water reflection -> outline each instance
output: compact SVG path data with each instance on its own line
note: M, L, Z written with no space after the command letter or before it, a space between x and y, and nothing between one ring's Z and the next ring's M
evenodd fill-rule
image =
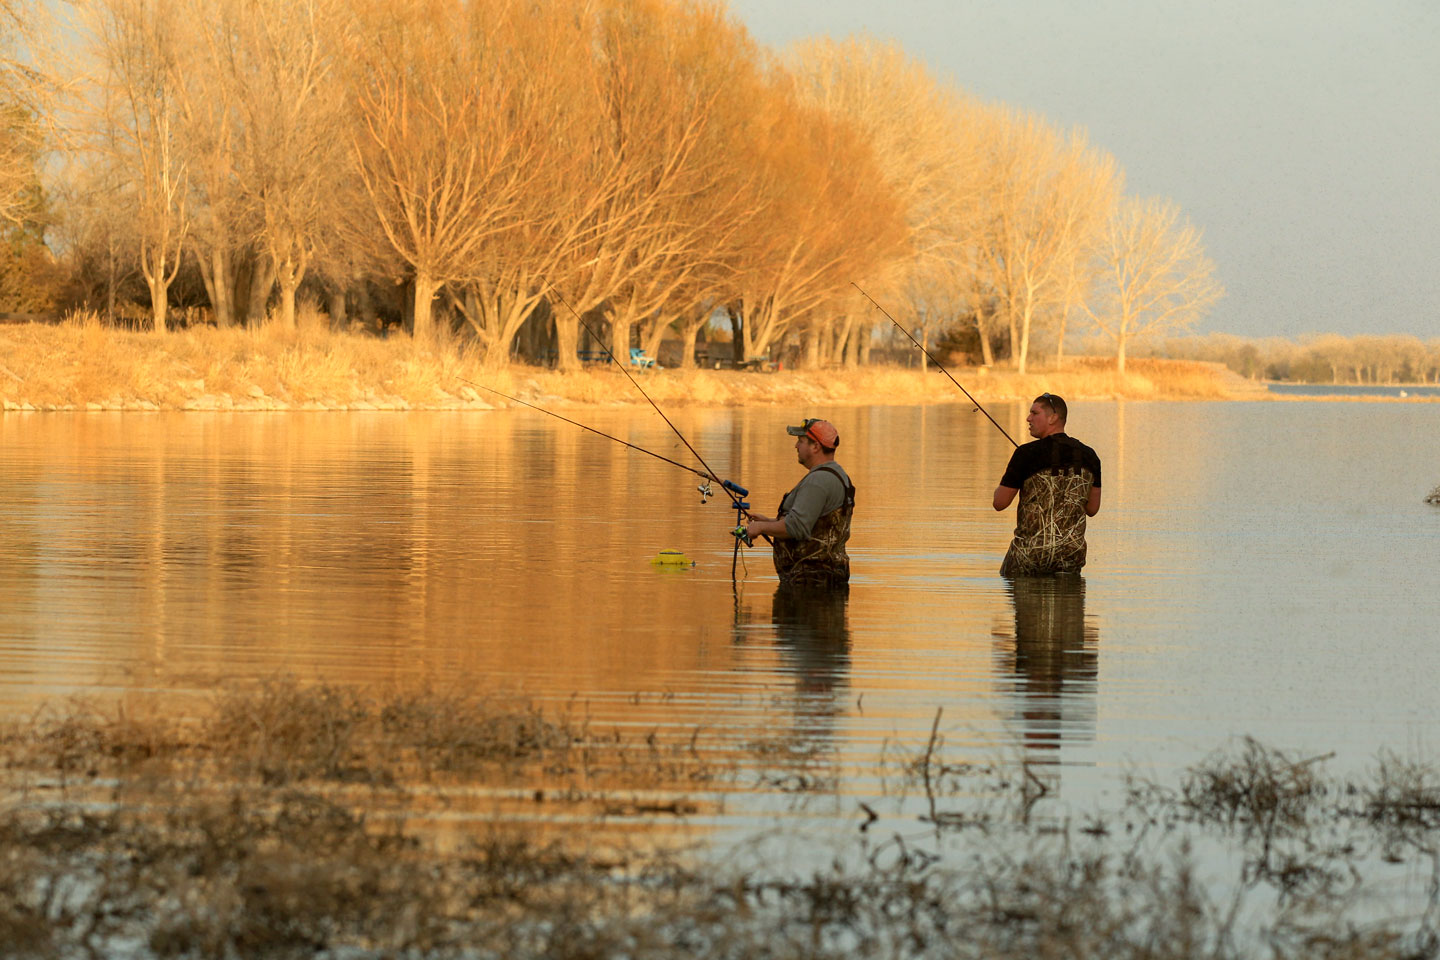
M833 707L838 689L847 686L850 663L850 635L848 621L849 587L832 589L792 584L779 584L772 599L772 620L782 661L795 679L797 692L807 697L828 700Z
M778 583L771 598L768 619L761 604L744 604L744 589L736 590L734 640L757 653L763 650L774 657L773 673L789 680L793 690L782 698L794 727L788 731L771 730L771 735L797 739L790 747L805 755L833 751L836 721L845 713L851 681L851 638L848 616L849 590ZM755 643L763 638L764 646Z
M1095 702L1098 674L1098 626L1085 612L1085 579L1080 575L1066 574L1055 576L1014 578L1008 585L1013 611L1013 630L1003 623L995 627L997 676L1009 683L1016 697L1015 718L1026 759L1032 763L1057 764L1062 741L1088 741L1094 738L1096 715Z

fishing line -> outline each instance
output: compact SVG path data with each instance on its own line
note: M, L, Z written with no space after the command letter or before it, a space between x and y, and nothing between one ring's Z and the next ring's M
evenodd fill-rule
M729 480L723 479L711 472L706 472L554 412L541 406L507 394L472 380L457 375L456 379L508 401L522 405L662 461L701 477L707 482L697 489L702 495L702 505L712 496L711 482L718 482L729 497L737 512L737 520L741 519L740 514L749 517L748 503L740 498L748 495L748 490ZM744 527L742 522L732 533L735 537L735 554L742 540L751 546L752 541L742 536ZM736 557L732 554L732 579L735 571ZM767 542L773 542L769 536L764 536Z
M1019 445L973 396L949 372L918 340L871 296L855 282L851 281L852 285L878 309L918 347L932 363L954 383L974 405L976 409L983 413L990 421L1017 449Z
M551 284L547 287L570 312L596 343L600 345L610 359L650 404L687 448L696 458L711 476L716 476L705 460L667 416L607 346L555 286ZM727 494L738 503L739 498L731 491L727 489ZM744 513L749 516L748 510Z
M681 468L705 479L720 482L723 488L724 480L687 465L621 439L537 405L503 393L466 378L456 376L459 380L509 401L523 405L640 452Z
M635 387L705 469L712 478L719 479L701 455L643 388L640 384L563 295L553 284L547 284L547 288L567 309L616 366ZM749 493L727 481L720 481L723 489L730 498L737 513L737 521L750 518L749 504L741 498ZM739 545L742 541L748 546L753 544L753 540L744 531L745 524L739 523L732 533L736 540L735 553L732 557L732 580L734 576L735 561ZM762 535L763 539L773 544L770 535Z

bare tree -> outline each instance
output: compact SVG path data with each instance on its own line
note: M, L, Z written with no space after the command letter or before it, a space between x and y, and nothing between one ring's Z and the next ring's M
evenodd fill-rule
M187 47L175 78L182 124L181 131L188 159L191 223L189 234L191 251L200 270L217 326L228 327L237 322L237 298L235 271L239 254L256 234L253 213L245 202L245 193L239 168L239 127L232 71L236 33L234 27L235 4L227 0L194 0L192 24L196 27L195 41Z
M1100 266L1096 309L1087 304L1086 310L1095 325L1115 342L1117 370L1124 373L1127 345L1134 336L1182 330L1204 315L1223 295L1223 288L1213 277L1214 265L1204 254L1200 231L1182 219L1176 206L1168 201L1125 199L1111 219L1099 254Z
M1073 259L1084 256L1093 235L1106 221L1119 195L1120 176L1112 157L1088 146L1081 131L1064 138L1036 116L1001 111L995 115L990 150L992 157L983 199L982 227L976 250L988 285L994 290L1010 326L1012 356L1018 372L1025 372L1033 326L1044 310L1064 302L1070 283Z
M37 167L53 112L56 90L54 78L41 68L49 56L46 9L26 0L0 0L0 221L21 225L33 218L37 210L39 196Z
M331 78L333 57L322 40L322 25L335 22L340 12L332 0L191 0L196 36L174 78L174 87L181 92L196 211L196 254L219 324L228 325L233 315L235 256L244 251L255 261L248 304L252 320L263 318L264 304L277 281L280 289L280 323L293 327L295 293L313 258L316 239L330 207L341 162L342 133L338 122L340 86Z
M183 10L157 0L95 0L83 9L92 50L100 68L99 89L93 94L99 122L92 142L116 170L133 207L140 266L151 296L153 329L160 334L167 330L168 290L180 268L188 230L188 171L178 135L180 124L179 100L174 83L177 61L185 44Z
M984 108L951 85L938 82L922 63L909 57L896 45L861 36L840 41L824 38L801 43L789 58L802 99L857 129L874 155L877 175L901 208L906 232L904 256L869 278L871 295L885 296L899 314L935 316L934 297L941 291L955 292L957 266L965 257L965 244L974 233L983 160L980 130ZM875 312L867 301L841 320L835 346L850 364L856 362L873 334ZM821 338L807 335L807 357L817 359Z
M741 306L739 338L746 359L764 355L799 319L808 318L823 325L831 320L832 308L853 294L852 281L876 278L908 253L908 237L899 203L878 172L874 156L858 130L789 94L783 79L768 111L757 111L752 136L760 213L746 237L737 272Z
M375 224L408 272L414 288L414 337L427 343L435 337L432 304L441 285L472 276L481 249L500 234L516 227L517 207L528 183L527 124L520 95L525 77L511 60L507 47L529 13L524 4L510 0L469 3L435 0L398 6L380 0L359 4L347 49L348 91L352 107L350 142Z

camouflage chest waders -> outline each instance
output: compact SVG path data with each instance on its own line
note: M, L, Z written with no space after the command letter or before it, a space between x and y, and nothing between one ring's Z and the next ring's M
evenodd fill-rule
M841 506L817 520L808 539L801 541L776 536L773 543L773 558L776 571L782 583L821 586L839 586L849 583L849 562L845 547L850 536L856 489L838 469L827 463L815 469L829 471L845 484L845 498ZM777 518L784 518L783 501Z
M1072 465L1053 465L1032 475L1025 480L1020 491L1015 535L1000 568L1001 575L1009 577L1051 574L1061 572L1077 572L1085 565L1087 548L1085 539L1086 519L1085 509L1095 475L1087 468Z

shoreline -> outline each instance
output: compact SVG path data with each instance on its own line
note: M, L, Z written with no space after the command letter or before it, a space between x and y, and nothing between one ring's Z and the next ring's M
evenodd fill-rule
M519 365L488 369L462 347L440 353L403 338L387 340L320 329L194 329L157 336L93 325L29 325L0 327L0 410L7 412L161 412L282 412L512 409L519 406L463 382L468 379L539 406L559 408L629 407L646 403L619 369L602 365L569 372ZM1434 402L1436 397L1278 395L1216 363L1145 358L1130 360L1126 374L1117 374L1111 358L1074 357L1058 367L1046 365L1025 374L980 367L953 367L951 373L981 403L1021 402L1047 390L1075 402L1123 399L1145 401L1292 401ZM632 371L655 401L669 406L734 407L762 405L841 406L969 402L937 368L923 372L917 367L865 366L852 368L766 372L696 369Z

